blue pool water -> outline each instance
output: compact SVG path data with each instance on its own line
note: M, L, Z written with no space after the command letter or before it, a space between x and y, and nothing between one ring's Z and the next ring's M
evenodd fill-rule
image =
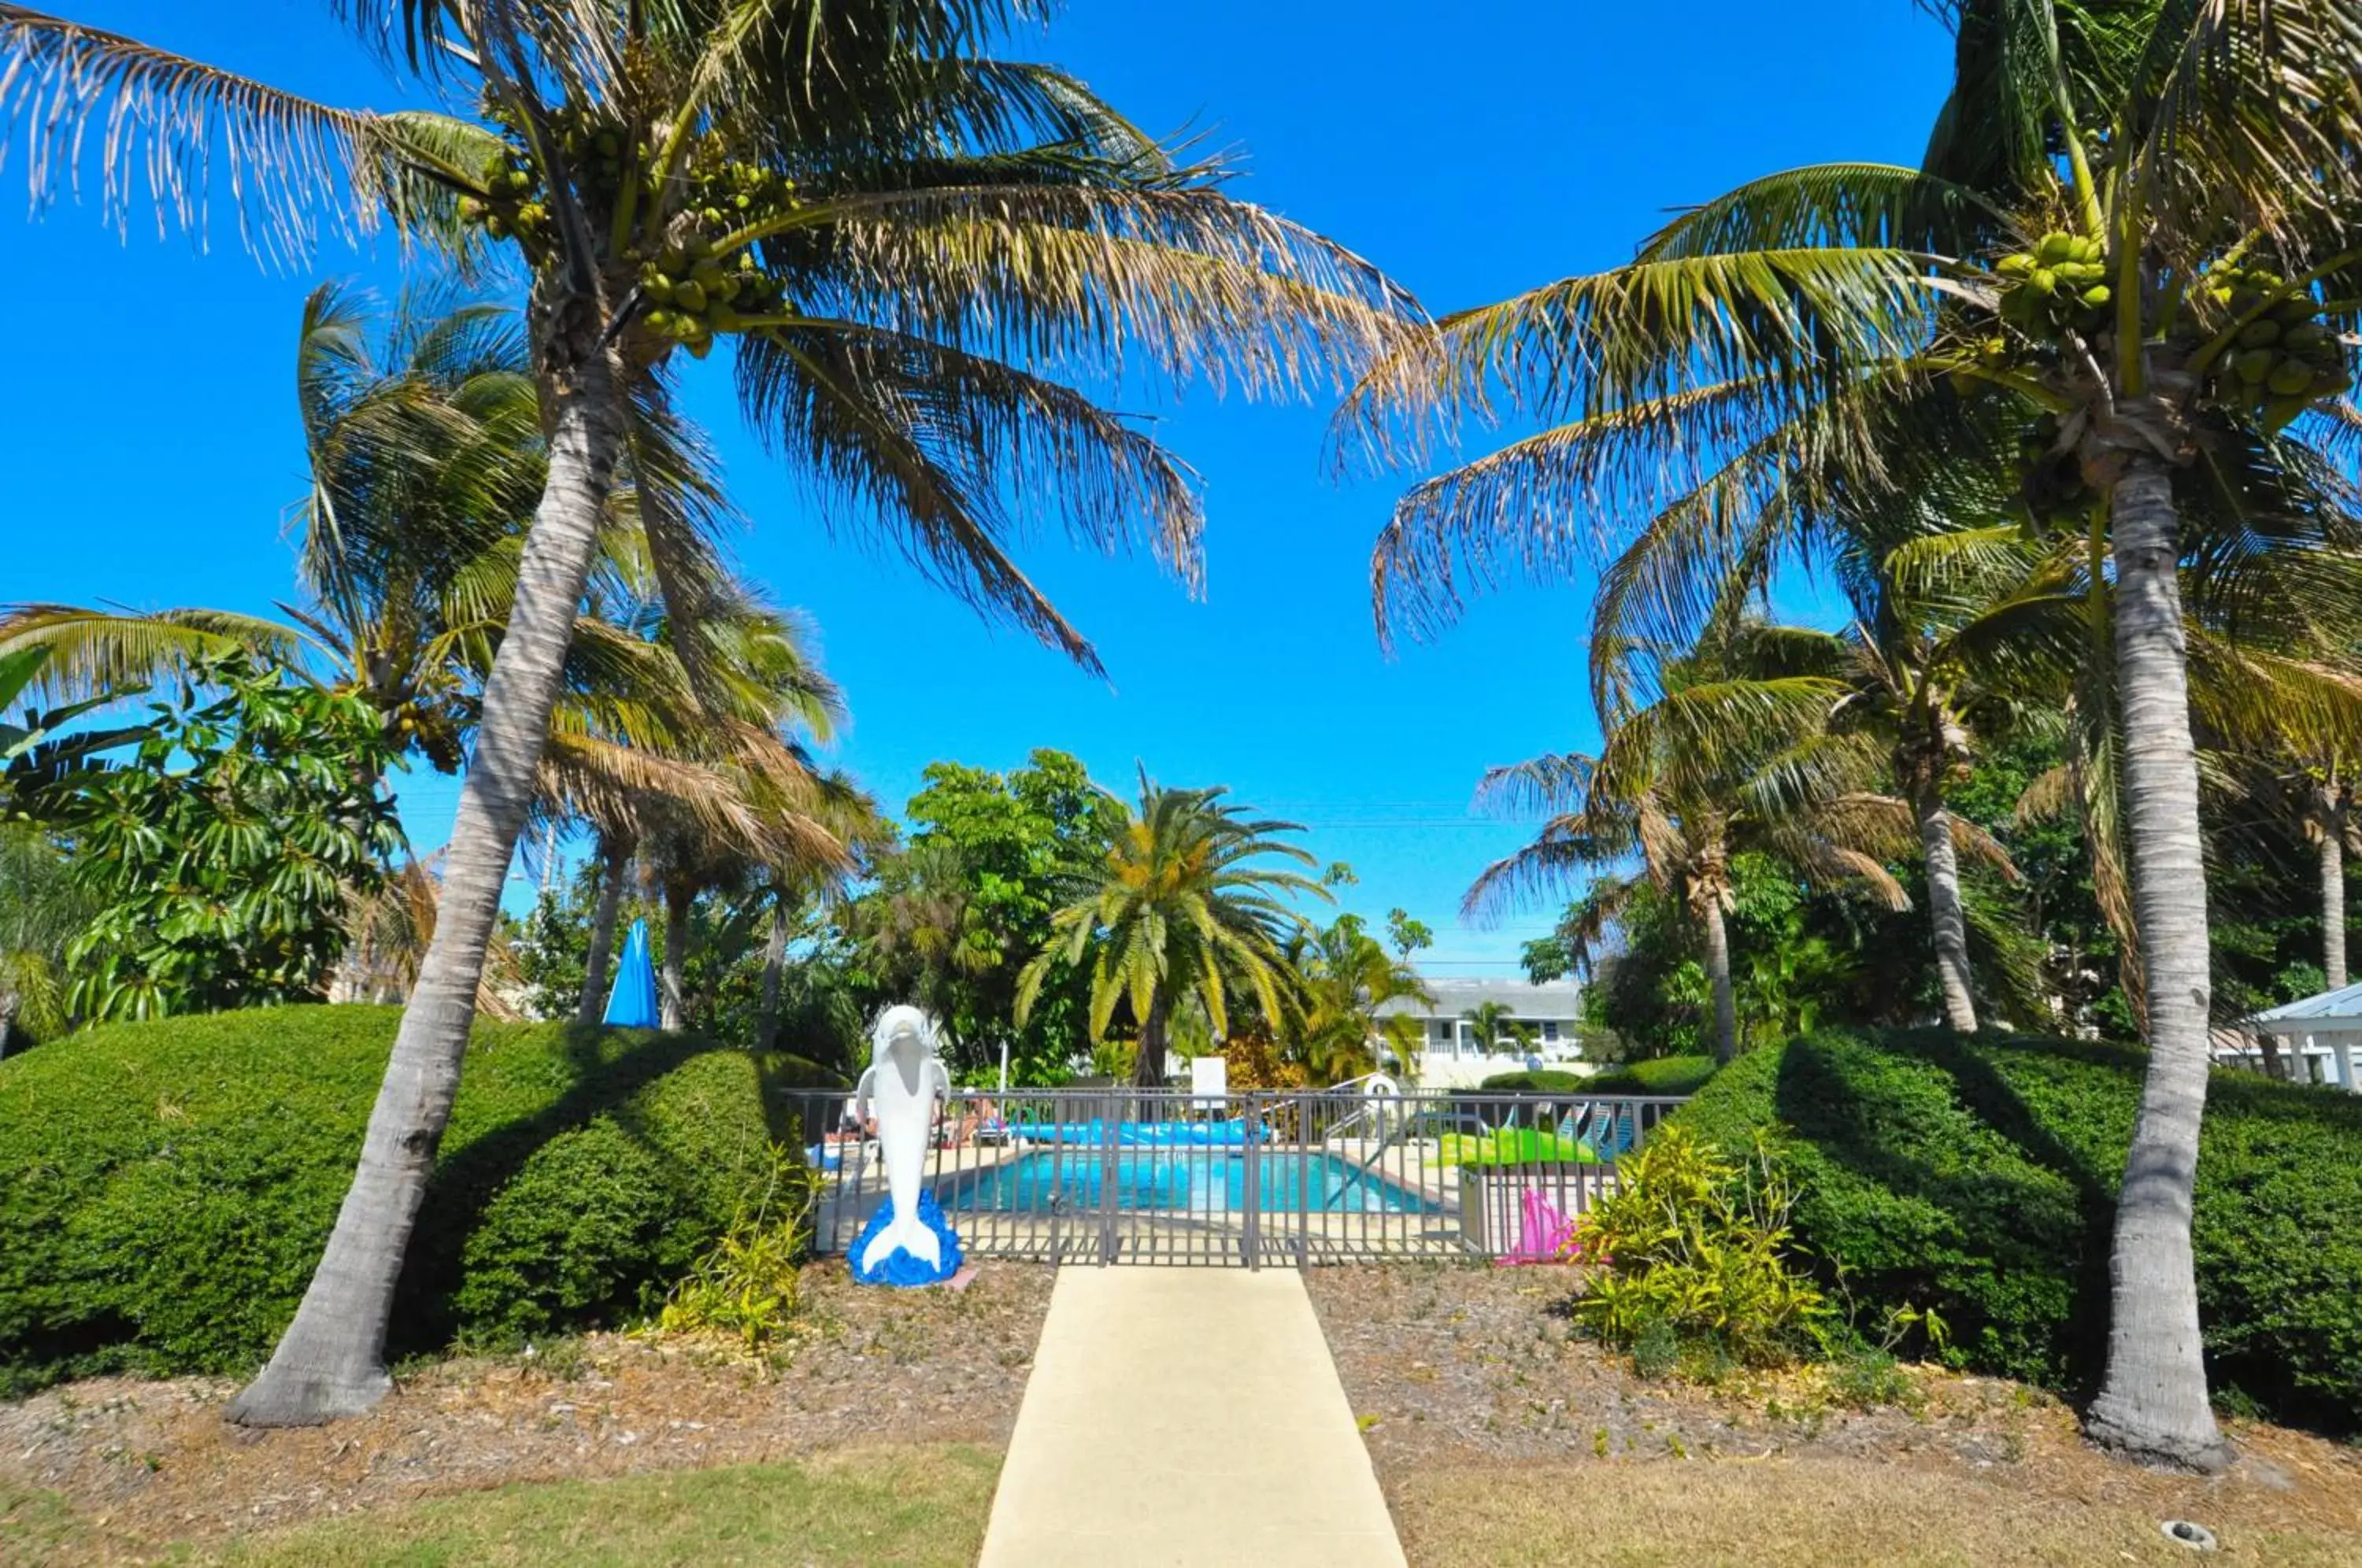
M1119 1149L1113 1165L1117 1209L1209 1213L1242 1212L1246 1208L1247 1158L1242 1152L1200 1149ZM1109 1171L1105 1154L1098 1150L1023 1153L970 1181L946 1185L939 1192L945 1209L961 1211L1039 1211L1099 1208ZM1418 1195L1329 1154L1266 1150L1257 1154L1257 1209L1279 1212L1418 1212L1422 1204Z

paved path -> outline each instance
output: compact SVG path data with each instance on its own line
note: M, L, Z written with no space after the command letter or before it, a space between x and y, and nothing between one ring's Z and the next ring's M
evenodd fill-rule
M1061 1269L1001 1476L981 1558L983 1568L1318 1565L1321 1568L1401 1568L1405 1561L1369 1459L1297 1271L1086 1265Z

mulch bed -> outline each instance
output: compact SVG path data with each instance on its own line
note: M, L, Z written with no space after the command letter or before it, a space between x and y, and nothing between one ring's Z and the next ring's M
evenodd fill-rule
M1772 1456L1945 1466L2086 1503L2113 1500L2158 1510L2235 1507L2243 1516L2362 1533L2362 1452L2316 1436L2257 1423L2231 1423L2230 1434L2242 1457L2229 1477L2208 1481L2149 1473L2101 1457L2080 1441L2073 1412L2053 1397L2014 1383L1914 1367L1920 1408L1858 1410L1833 1403L1817 1374L1738 1377L1718 1389L1637 1376L1628 1361L1577 1335L1564 1309L1580 1281L1574 1270L1427 1264L1310 1269L1305 1278L1374 1462L1389 1492L1418 1474L1466 1465L1762 1460Z
M988 1262L963 1290L890 1291L853 1286L838 1259L806 1271L807 1320L775 1365L753 1362L727 1343L601 1333L538 1347L528 1356L443 1361L412 1370L374 1413L319 1429L254 1431L227 1425L221 1411L237 1386L223 1379L96 1379L60 1387L0 1408L0 1481L52 1491L127 1542L212 1537L434 1495L517 1482L758 1462L831 1449L912 1441L1004 1444L1012 1428L1054 1277L1048 1268Z

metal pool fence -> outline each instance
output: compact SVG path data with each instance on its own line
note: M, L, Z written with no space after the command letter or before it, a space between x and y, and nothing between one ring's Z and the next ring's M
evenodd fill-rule
M929 1154L927 1181L970 1255L1064 1263L1260 1267L1416 1258L1539 1256L1555 1253L1553 1227L1578 1215L1616 1185L1616 1161L1639 1145L1683 1099L1418 1089L1378 1093L1352 1085L1342 1090L1198 1092L1120 1088L953 1096ZM851 1100L840 1092L800 1105L800 1138L822 1178L814 1242L823 1254L850 1252L886 1196L877 1144L851 1122Z

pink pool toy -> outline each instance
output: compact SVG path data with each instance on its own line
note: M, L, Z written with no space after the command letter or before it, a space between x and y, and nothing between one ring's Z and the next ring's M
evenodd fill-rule
M1562 1262L1575 1226L1540 1190L1529 1188L1523 1192L1520 1236L1517 1246L1496 1260L1503 1267Z

